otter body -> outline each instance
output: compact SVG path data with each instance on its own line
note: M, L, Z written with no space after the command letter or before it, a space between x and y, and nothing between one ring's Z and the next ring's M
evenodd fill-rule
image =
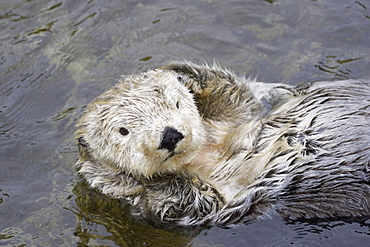
M230 225L277 213L285 218L298 219L324 219L370 217L370 81L353 80L329 82L320 82L301 88L280 84L268 84L249 81L217 66L201 66L190 63L173 63L161 68L138 75L123 77L121 82L91 102L78 124L77 136L79 148L79 158L76 164L80 174L94 187L111 196L126 199L142 211L143 215L182 225Z

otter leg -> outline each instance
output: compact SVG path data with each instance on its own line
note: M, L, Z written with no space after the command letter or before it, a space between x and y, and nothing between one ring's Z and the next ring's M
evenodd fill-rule
M237 77L232 73L223 69L216 65L212 66L205 65L201 66L186 62L181 63L173 63L159 68L162 70L171 71L175 73L179 81L189 88L190 92L194 94L194 98L201 116L207 120L220 121L235 122L238 124L258 114L261 110L261 104L254 96L249 88L245 79Z

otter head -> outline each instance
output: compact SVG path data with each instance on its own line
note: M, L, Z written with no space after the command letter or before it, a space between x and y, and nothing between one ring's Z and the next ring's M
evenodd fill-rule
M77 136L80 148L80 159L100 165L109 167L115 172L124 172L129 173L136 177L150 177L155 174L179 168L193 159L204 142L204 131L202 122L192 95L189 91L181 82L181 77L169 71L156 70L133 76L122 77L120 83L98 97L88 105L85 113L78 124Z

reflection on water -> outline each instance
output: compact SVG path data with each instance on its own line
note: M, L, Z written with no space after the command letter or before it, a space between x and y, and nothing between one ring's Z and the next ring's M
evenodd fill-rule
M149 244L155 246L185 246L191 238L186 235L195 235L192 231L183 229L180 236L179 230L173 230L157 228L151 226L146 222L131 215L130 208L121 201L106 197L91 189L89 189L86 183L81 181L74 187L73 191L76 196L76 208L70 210L78 217L78 221L75 232L75 235L79 237L79 242L85 244L108 244L112 242L118 245L123 246L139 246Z
M319 60L318 65L314 65L320 70L329 73L333 74L334 76L341 77L345 79L350 79L351 77L351 70L347 68L342 69L341 66L355 61L363 59L363 57L353 58L343 59L339 59L335 56L326 56L325 60L324 61L320 61Z
M1 0L0 5L0 157L0 244L12 246L82 246L99 244L103 245L142 246L207 246L308 245L365 245L370 239L369 224L337 222L323 223L287 223L278 218L227 229L215 228L190 230L155 227L131 215L129 208L90 189L76 175L73 167L77 154L74 137L75 123L87 104L98 95L116 83L121 74L137 73L160 66L170 61L186 59L197 62L218 60L221 65L266 82L282 82L293 84L323 80L350 78L370 78L370 5L365 1L331 0L324 1L260 0L207 1L203 0L177 1L108 1L96 0L84 1L62 0Z

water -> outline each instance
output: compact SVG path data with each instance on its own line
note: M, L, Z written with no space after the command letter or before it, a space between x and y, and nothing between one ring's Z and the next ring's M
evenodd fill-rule
M132 74L158 67L171 61L185 59L197 62L217 60L223 66L266 82L283 82L287 84L349 78L370 78L370 3L366 0L353 1L343 0L248 0L230 1L208 0L168 1L138 1L10 0L2 0L0 4L0 185L0 245L19 246L214 246L318 246L322 245L351 246L367 246L370 240L370 223L347 223L343 221L314 223L285 222L276 218L228 229L217 228L188 230L182 229L165 229L154 227L132 215L127 207L122 208L118 202L89 189L75 174L74 163L78 154L74 138L75 124L85 106L95 97L116 83L121 74Z

